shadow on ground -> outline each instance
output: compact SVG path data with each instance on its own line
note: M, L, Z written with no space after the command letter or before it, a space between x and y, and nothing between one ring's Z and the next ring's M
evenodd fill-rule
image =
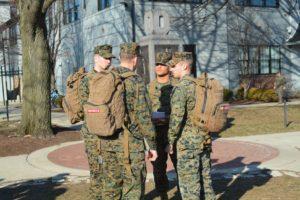
M33 181L27 181L15 184L10 185L2 188L0 188L0 199L7 200L16 200L14 199L23 200L54 200L59 196L63 194L67 191L67 188L61 187L68 174L58 174L57 176L47 179L37 179Z
M213 178L215 179L213 186L216 194L218 194L220 200L230 200L241 199L245 194L247 192L251 190L256 187L259 187L264 185L272 178L271 174L271 170L267 169L259 169L258 167L262 162L253 162L245 165L242 161L243 161L244 157L238 157L234 159L225 163L223 163L213 166L216 168L224 168L221 166L243 166L236 169L230 174L225 175L218 174L214 174ZM250 172L245 170L249 170L250 168Z
M238 157L234 159L225 163L222 163L214 166L214 168L223 169L227 166L242 166L238 168L235 168L234 172L226 174L222 174L214 173L213 176L213 187L216 194L219 200L236 200L240 199L249 191L256 187L264 186L272 177L270 176L271 171L267 169L262 170L257 167L262 163L258 162L253 162L249 164L244 164L243 161L244 157ZM170 185L170 189L168 193L169 199L174 200L181 200L180 195L177 191L176 182L172 181ZM159 194L153 188L150 192L146 193L145 199L148 200L155 199L159 199ZM201 199L205 200L204 195L202 190ZM251 168L251 172L244 171ZM214 162L217 160L213 160Z
M56 199L69 200L85 200L88 192L88 184L84 183L78 184L62 184L68 174L60 174L47 180L43 179L32 181L28 181L17 184L13 184L3 188L0 188L0 199L11 200L17 199L20 200L52 200ZM219 197L220 200L235 200L242 199L244 195L254 188L262 186L266 184L271 179L270 170L262 170L257 167L261 164L259 162L255 162L248 164L243 164L243 157L238 157L228 162L219 164L213 167L222 168L223 165L226 166L238 165L243 167L237 168L233 174L226 174L228 175L213 173L213 187L215 192ZM159 195L155 190L153 181L146 182L146 191L145 200L159 199ZM180 200L180 196L177 189L175 181L170 181L170 189L168 193L169 199L174 200ZM251 168L251 173L247 172L244 170ZM256 174L252 173L256 171ZM55 182L51 181L55 179Z

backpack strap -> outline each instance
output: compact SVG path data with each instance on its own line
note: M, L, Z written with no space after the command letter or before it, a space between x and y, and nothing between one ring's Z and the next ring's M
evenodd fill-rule
M208 80L207 76L205 76L204 81L205 84L204 87L205 85L204 90L205 90L204 93L204 98L201 112L204 113L206 108L207 101L207 97L208 93L207 95L208 85Z
M132 175L132 173L130 163L130 158L129 141L129 136L130 132L128 128L127 128L125 124L123 124L124 136L123 140L124 154L124 161L123 161L126 172L128 176ZM122 77L120 78L126 79L132 76L136 76L136 73L130 71L122 74L117 74ZM139 89L137 85L137 87L137 95ZM127 113L125 119L129 117ZM125 87L124 88L125 90ZM135 111L135 108L134 109Z
M130 132L125 125L123 125L124 135L123 141L124 153L124 157L123 164L124 164L127 175L130 176L132 173L130 164L129 141L129 136Z
M195 83L197 83L197 79L194 78L190 76L186 76L184 77L191 81Z

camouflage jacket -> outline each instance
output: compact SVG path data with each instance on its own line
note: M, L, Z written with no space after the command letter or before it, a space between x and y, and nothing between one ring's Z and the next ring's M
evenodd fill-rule
M159 83L156 79L151 82L151 83L147 85L147 90L150 102L151 110L153 112L159 111L160 112L164 112L169 116L171 112L170 103L170 98L173 87L173 81L169 81L168 83ZM152 92L150 88L152 84L154 89Z
M146 139L151 149L156 149L155 138L155 133L153 125L151 121L150 108L147 101L146 92L146 88L142 78L137 74L134 76L129 77L124 80L125 90L125 96L126 112L128 115L125 125L130 132L129 139L129 146L130 152L137 152L144 151L143 139ZM119 134L118 138L103 139L101 142L101 148L110 151L123 151L123 135ZM117 68L112 69L120 74L122 74L130 71L129 69L122 67Z
M201 150L203 149L204 137L205 133L201 131L198 127L194 126L191 119L193 110L195 105L195 83L188 79L185 75L174 88L171 95L171 112L170 119L168 136L169 144L177 143L177 150L191 149L195 149Z

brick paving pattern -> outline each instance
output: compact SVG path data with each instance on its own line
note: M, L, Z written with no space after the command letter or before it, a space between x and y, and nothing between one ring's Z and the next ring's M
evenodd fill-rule
M259 164L265 162L274 158L279 154L278 150L272 147L265 145L247 142L222 140L218 140L213 142L213 151L212 155L213 167L215 169L223 169L241 167L246 166L244 165ZM58 149L48 154L48 159L52 162L58 165L71 168L79 169L88 170L88 165L86 156L84 151L84 147L83 143L72 145ZM147 170L149 174L153 171L151 163L147 162ZM173 170L172 164L169 159L167 171Z

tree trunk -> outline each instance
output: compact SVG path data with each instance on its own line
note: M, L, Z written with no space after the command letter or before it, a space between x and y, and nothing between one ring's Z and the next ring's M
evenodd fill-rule
M28 0L18 0L18 6L20 14L20 24L23 58L23 100L21 124L19 132L20 135L29 134L39 138L46 138L52 136L53 132L51 126L51 117L50 94L50 81L51 73L49 51L49 47L46 38L46 33L47 31L45 21L45 12L43 10L44 1Z
M56 86L55 69L55 63L54 65L51 61L51 85L50 83L51 87L51 90L56 90L57 89Z

